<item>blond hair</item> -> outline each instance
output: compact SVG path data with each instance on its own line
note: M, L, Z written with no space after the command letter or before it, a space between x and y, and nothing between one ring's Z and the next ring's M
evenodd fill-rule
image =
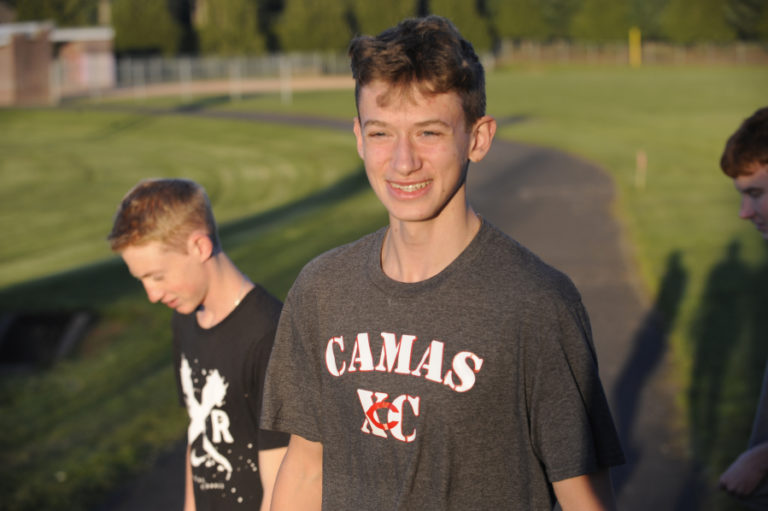
M140 182L130 190L121 202L115 216L112 229L107 238L113 251L119 252L130 246L144 245L154 241L162 242L175 250L186 252L186 242L190 234L198 229L204 231L212 241L214 254L220 250L220 243L209 199L203 187L194 181L183 179L148 179Z

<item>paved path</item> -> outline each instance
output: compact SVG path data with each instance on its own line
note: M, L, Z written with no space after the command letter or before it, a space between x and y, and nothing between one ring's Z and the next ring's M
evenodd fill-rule
M680 455L680 437L673 432L672 394L664 377L666 338L661 323L651 309L651 299L643 299L635 280L619 228L612 214L613 186L607 175L593 165L558 152L497 140L487 158L470 170L469 195L476 210L496 225L571 277L579 289L591 318L602 378L617 422L628 459L627 465L615 471L613 475L620 508L625 511L691 511L699 509L695 474ZM100 511L136 511L180 509L183 484L183 447L181 443L170 455L160 461L156 470L115 495ZM327 128L348 127L333 121ZM252 120L267 120L259 115L248 115ZM272 116L270 122L282 120ZM281 119L292 123L297 119Z
M673 390L667 388L664 370L666 348L664 331L656 315L650 312L650 300L643 299L618 225L612 213L614 189L611 179L594 165L557 152L497 140L485 160L470 170L469 188L470 200L478 212L554 266L568 274L579 289L590 316L602 377L629 462L613 474L620 509L627 511L692 511L700 508L695 485L695 475L679 454L681 437L673 432Z

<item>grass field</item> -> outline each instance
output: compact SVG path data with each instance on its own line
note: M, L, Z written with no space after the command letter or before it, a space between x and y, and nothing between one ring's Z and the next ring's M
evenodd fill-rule
M155 175L186 176L199 180L210 190L228 253L253 277L282 297L301 265L318 252L383 224L384 215L365 185L350 134L221 120L83 109L77 110L0 110L0 225L14 242L0 245L0 309L88 307L98 311L100 319L75 356L45 373L4 377L0 382L0 427L9 432L1 441L0 499L8 509L85 509L122 478L135 473L180 435L186 418L176 403L169 367L168 313L147 304L118 261L110 260L104 241L117 200L138 178ZM767 278L765 245L747 224L736 219L737 196L716 165L725 140L743 118L768 101L766 68L643 68L525 67L491 73L488 80L489 111L502 122L499 136L558 148L599 163L615 180L618 191L616 214L625 227L650 302L662 288L670 254L679 253L686 284L680 302L662 307L669 318L675 370L671 376L685 391L680 394L680 417L690 433L690 454L704 464L712 478L745 445L766 351L759 339L765 321L756 306ZM278 95L264 95L230 103L227 98L197 99L196 109L292 112L348 119L354 114L350 91L295 94L291 105L282 104ZM648 156L646 186L635 186L635 160L639 150ZM177 108L180 101L172 97L137 106ZM727 504L717 499L710 508L727 510Z
M213 121L187 117L86 111L12 110L0 112L0 153L4 154L0 172L0 229L14 242L0 244L0 287L102 259L108 256L108 248L103 241L111 225L111 217L122 195L141 178L156 176L185 176L199 181L206 186L221 222L256 214L293 201L332 184L356 166L358 160L349 135L233 121Z
M768 102L768 69L722 68L648 68L640 70L622 69L563 69L529 70L490 81L489 104L508 93L518 100L502 102L501 115L521 115L527 120L501 129L501 136L556 147L598 163L614 178L618 191L616 213L627 234L650 301L655 302L668 323L673 360L672 383L683 389L678 396L680 415L677 419L689 436L684 440L692 457L702 464L712 487L720 473L746 445L768 348L764 340L768 325L758 306L765 301L767 259L764 242L749 224L737 218L738 198L729 180L720 172L718 162L726 139L744 118ZM664 302L665 278L675 254L679 254L681 296L673 303ZM644 188L636 185L636 158L639 150L647 156L647 176ZM707 504L709 509L733 509L731 501L717 491Z
M1 311L92 309L100 318L73 356L48 371L3 374L0 380L0 426L5 433L0 441L0 509L88 510L118 484L150 465L157 455L183 436L187 417L178 402L172 377L168 325L170 311L147 304L138 283L130 278L122 263L110 256L104 240L119 198L140 178L160 175L193 177L206 185L220 222L223 245L240 268L282 298L303 264L314 255L383 225L384 211L369 191L349 134L238 122L79 111L36 110L0 112L4 157L1 168L3 184L2 226L18 243L2 245Z

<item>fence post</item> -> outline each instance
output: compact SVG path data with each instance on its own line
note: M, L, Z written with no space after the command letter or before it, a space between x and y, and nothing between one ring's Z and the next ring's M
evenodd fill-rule
M131 71L132 69L132 82L134 93L134 99L138 101L146 98L145 76L143 64L141 60L132 61Z
M229 61L229 86L230 98L231 100L238 101L242 99L242 59L235 57Z
M280 72L280 80L281 102L284 104L291 104L292 100L291 68L291 63L288 55L282 55L279 62Z
M642 51L641 32L638 27L633 27L629 29L629 63L632 68L637 68L641 66L642 62Z
M191 65L190 57L182 57L179 62L179 76L181 85L180 90L181 97L184 101L188 101L190 98Z

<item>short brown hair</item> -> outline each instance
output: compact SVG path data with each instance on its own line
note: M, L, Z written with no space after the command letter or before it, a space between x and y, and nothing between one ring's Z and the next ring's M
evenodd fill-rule
M750 168L755 164L768 165L768 107L759 108L751 117L744 120L738 130L731 135L727 142L720 161L720 165L724 173L733 178L743 175L747 175L753 172Z
M130 246L143 245L153 241L159 241L174 249L185 252L187 238L194 231L199 229L205 231L212 241L215 253L221 249L215 222L208 197L203 187L194 181L183 179L148 179L140 182L128 192L121 202L116 213L112 229L107 238L113 251L119 252Z
M461 99L467 126L471 126L474 122L485 114L486 102L484 69L471 44L463 38L454 25L447 19L437 16L429 16L424 18L409 18L375 36L359 36L352 41L349 50L352 72L356 83L355 92L356 103L359 107L360 88L377 79L402 89L415 84L423 94L437 94L455 91Z

